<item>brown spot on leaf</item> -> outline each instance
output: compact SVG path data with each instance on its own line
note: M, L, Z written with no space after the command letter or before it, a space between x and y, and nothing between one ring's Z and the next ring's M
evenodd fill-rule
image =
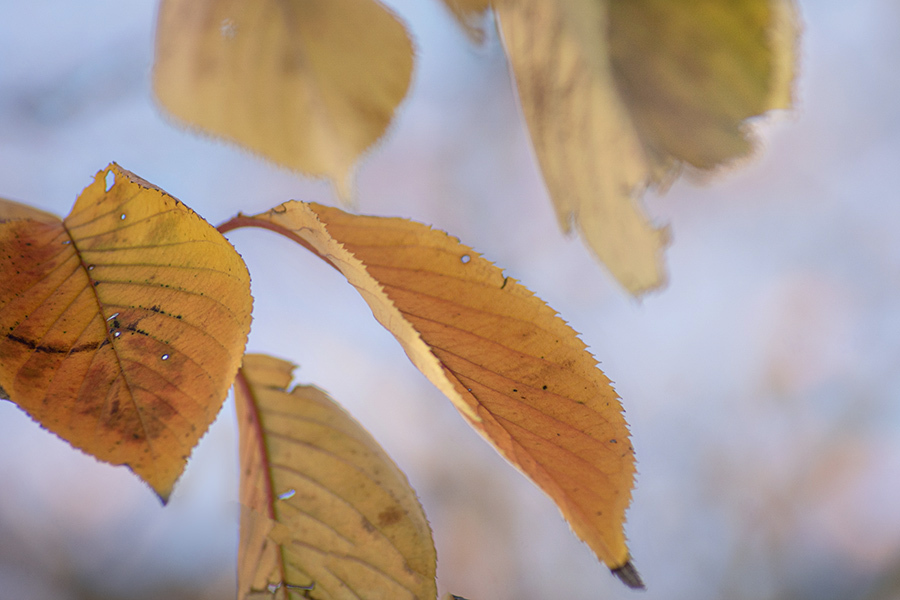
M397 506L391 506L378 514L378 523L380 527L385 527L399 522L402 518L403 514Z
M14 334L7 334L6 338L12 341L25 346L31 350L38 352L52 354L71 354L89 351L94 351L100 348L106 340L98 342L89 342L71 347L46 344L39 344L36 342Z
M368 532L373 534L376 530L376 529L367 519L363 517L361 520L362 527Z

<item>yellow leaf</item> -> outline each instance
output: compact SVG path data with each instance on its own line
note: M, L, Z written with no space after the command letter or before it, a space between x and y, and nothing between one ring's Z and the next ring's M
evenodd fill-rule
M790 0L745 0L724 3L719 0L606 0L508 0L496 3L495 10L531 138L562 228L568 232L574 221L589 246L623 286L636 296L665 283L662 252L668 241L667 231L651 225L638 203L648 185L663 185L676 176L682 163L709 170L749 152L745 119L790 104L796 21Z
M0 384L6 395L43 426L84 451L112 464L126 464L166 501L190 453L217 414L237 370L249 330L251 305L248 274L243 261L221 234L177 200L114 163L96 175L63 222L39 211L32 214L5 201L0 204Z
M289 202L256 217L238 217L222 227L256 226L274 229L308 246L342 272L368 303L377 319L397 338L414 364L450 399L470 423L508 459L553 498L574 530L612 570L633 575L630 585L641 582L632 568L624 536L624 513L630 501L634 472L634 454L618 397L575 332L542 301L490 263L444 233L404 219L357 216L316 204Z
M292 589L299 596L304 588L316 599L435 599L436 556L427 519L405 477L374 439L324 392L313 386L297 386L288 392L294 366L269 356L247 354L235 385L240 441L241 478L240 497L242 508L238 575L238 598L288 598Z
M181 120L211 134L230 140L289 168L315 176L331 177L342 197L346 199L352 195L352 170L359 155L381 137L409 86L412 67L412 45L402 24L385 8L373 0L163 0L159 10L153 87L163 107Z

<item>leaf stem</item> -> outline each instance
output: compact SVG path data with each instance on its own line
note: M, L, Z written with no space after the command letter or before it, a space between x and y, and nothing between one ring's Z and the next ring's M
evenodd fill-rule
M233 383L234 391L235 409L239 419L243 412L247 420L246 426L239 426L239 447L243 449L241 442L244 436L253 436L251 443L255 442L264 477L264 492L267 514L263 515L272 521L277 523L277 516L275 512L275 499L269 450L266 445L258 401L253 389L244 373L243 365L238 371ZM247 509L255 510L257 508L244 503L247 483L243 462L246 457L241 453L240 459L239 500ZM279 546L278 553L278 573L281 583L286 580L284 549ZM244 407L238 406L242 401L246 401ZM240 527L243 536L243 522Z
M219 233L224 234L233 230L246 227L256 227L270 230L283 236L297 243L328 264L336 270L341 271L329 258L321 254L310 244L291 230L271 222L251 217L238 213L236 216L225 222L218 225L216 228Z

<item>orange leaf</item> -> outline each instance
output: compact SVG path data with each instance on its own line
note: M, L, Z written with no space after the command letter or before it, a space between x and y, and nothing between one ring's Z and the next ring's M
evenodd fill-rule
M624 513L630 501L634 472L634 457L619 398L575 332L542 301L490 263L444 233L404 219L357 216L316 204L289 202L254 217L239 217L222 227L253 226L272 228L308 246L342 272L368 303L377 319L397 338L414 364L450 399L475 429L552 497L577 534L590 545L600 559L630 584L640 584L629 558L624 535Z
M80 449L112 464L126 464L166 501L190 453L217 414L238 367L249 330L251 305L248 274L244 263L225 238L182 203L114 163L96 175L64 221L37 211L31 214L20 205L2 201L0 211L0 388L36 421Z
M324 599L354 598L429 599L436 598L436 557L427 520L405 477L374 439L326 394L314 386L297 386L288 392L294 366L266 355L246 355L235 386L240 442L242 515L238 561L238 598L290 598L290 591L312 590L312 597Z
M344 200L352 195L352 174L357 157L381 137L409 86L413 60L412 44L403 25L383 5L373 0L165 0L160 4L153 86L162 106L184 122L243 146L279 164L311 175L330 177Z

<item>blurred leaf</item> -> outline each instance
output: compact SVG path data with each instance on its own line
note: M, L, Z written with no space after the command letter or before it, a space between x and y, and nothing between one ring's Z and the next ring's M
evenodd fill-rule
M228 139L284 166L312 175L330 177L345 200L352 196L352 170L359 155L381 137L409 86L413 61L412 46L403 25L388 10L373 0L257 0L249 3L236 0L163 0L159 12L153 86L162 106L179 119L206 132Z
M702 169L711 169L747 154L752 148L745 120L773 109L790 108L793 73L793 49L796 37L796 16L790 0L746 0L727 2L716 0L690 0L679 2L664 0L609 0L609 54L616 85L633 118L633 122L648 153L664 160L678 160Z
M238 576L239 598L288 598L311 589L309 596L320 600L361 598L430 599L436 598L436 556L427 520L404 475L371 436L324 392L313 386L297 386L288 392L294 366L270 356L247 354L235 386L240 440L241 474L240 497L242 508Z
M470 38L474 41L480 43L484 37L484 32L480 24L480 20L486 11L490 8L491 0L443 0L444 4L451 12Z
M683 163L709 170L746 154L750 149L745 120L770 109L790 106L796 24L793 4L787 0L687 0L679 3L668 0L560 0L552 2L518 0L496 2L498 21L535 151L562 228L567 232L575 222L589 246L624 287L636 296L665 283L662 252L668 241L667 230L654 228L637 203L648 185L664 185L674 178Z
M0 202L0 386L8 396L36 421L80 449L112 464L126 464L166 501L190 453L217 414L237 370L249 330L252 299L245 264L224 237L182 203L114 163L96 175L63 222L39 211L31 215L14 203Z
M256 217L238 217L223 227L256 226L274 229L304 244L340 270L368 303L377 319L397 338L414 364L451 400L476 430L553 498L574 530L611 569L634 574L624 537L624 513L630 501L635 459L619 398L575 332L542 301L496 267L444 233L404 219L356 216L316 204L288 202Z

